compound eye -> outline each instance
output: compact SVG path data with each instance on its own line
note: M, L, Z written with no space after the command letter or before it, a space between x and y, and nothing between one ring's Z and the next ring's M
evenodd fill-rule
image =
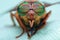
M19 6L17 10L20 16L25 16L26 14L29 10L29 6L27 5L22 5L24 6Z
M35 8L35 13L36 11L39 16L40 16L44 14L45 10L44 6L39 6L36 10Z
M22 8L19 8L18 6L17 11L20 16L25 16L27 11Z
M29 3L24 1L24 2L19 5L17 9L19 15L21 16L25 16L29 9Z
M27 14L25 13L19 13L20 16L25 16Z
M29 6L24 6L20 7L21 12L27 12L29 10Z

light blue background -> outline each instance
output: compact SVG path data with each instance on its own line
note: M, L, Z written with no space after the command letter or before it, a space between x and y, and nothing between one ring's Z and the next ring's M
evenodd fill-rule
M19 1L21 0L0 0L0 14L4 14L6 15L1 15L3 16L0 15L1 17L0 18L0 40L28 40L28 37L26 33L23 34L20 38L16 39L15 37L20 34L21 34L22 30L19 26L14 27L10 26L13 24L10 18L10 13L6 11L8 11L12 9L13 8L23 0ZM46 9L47 13L50 9L52 12L48 20L47 19L47 23L45 27L37 32L31 39L32 40L60 40L60 4L56 5L54 5L47 8ZM44 1L50 3L59 2L60 0L41 0L39 1ZM18 25L17 21L15 20L17 25ZM8 13L6 13L6 12L7 12Z

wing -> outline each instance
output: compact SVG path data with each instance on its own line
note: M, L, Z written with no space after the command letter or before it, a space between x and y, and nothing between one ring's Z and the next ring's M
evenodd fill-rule
M60 2L51 3L43 2L42 2L46 8L47 7L54 5L59 4L60 4Z

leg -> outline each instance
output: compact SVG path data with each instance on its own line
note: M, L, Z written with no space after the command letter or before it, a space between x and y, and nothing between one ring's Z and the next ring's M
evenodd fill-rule
M29 31L28 33L27 31L28 39L30 39L31 35L30 37Z
M51 13L51 11L50 11L41 19L41 23L38 25L42 25L38 28L37 29L37 30L43 28L46 24L46 22L48 18Z
M36 32L41 29L46 25L46 22L45 22L38 28L37 28Z
M46 22L51 13L51 11L50 11L42 18L42 20L43 18L42 23Z
M19 24L19 26L23 29L23 33L22 31L21 35L20 35L15 38L18 38L23 35L23 34L26 30L27 33L28 31L24 24L23 24L21 19L19 15L18 14L17 12L15 15L13 14Z
M17 17L16 14L13 14L11 13L11 18L13 23L14 23L14 27L16 24L15 24L13 17ZM23 32L18 36L16 38L18 38L23 35L24 32L24 29ZM17 18L16 18L17 19ZM17 21L18 21L18 20ZM19 22L18 23L19 23ZM23 28L22 28L23 29Z
M23 35L24 31L23 29L23 32L18 36L15 37L18 38Z
M16 25L13 18L14 16L15 15L11 13L11 19L13 23L14 26L16 26Z

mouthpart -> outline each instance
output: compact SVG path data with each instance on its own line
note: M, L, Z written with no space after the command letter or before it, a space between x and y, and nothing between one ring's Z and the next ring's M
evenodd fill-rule
M29 24L32 29L33 26L35 21L33 20L29 20Z

